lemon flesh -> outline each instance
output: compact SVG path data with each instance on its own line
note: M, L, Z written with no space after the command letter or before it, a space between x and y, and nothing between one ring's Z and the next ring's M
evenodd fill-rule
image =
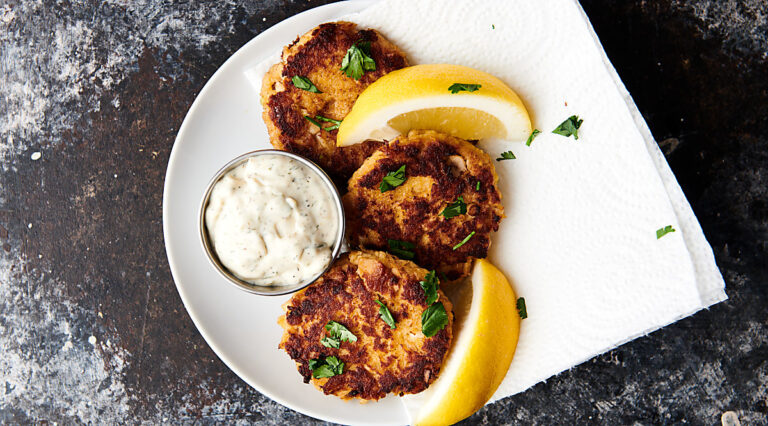
M523 103L517 94L499 79L485 72L463 66L444 64L428 64L408 67L391 72L373 83L361 93L350 112L344 119L338 131L337 142L338 146L346 146L372 139L378 140L391 139L412 129L436 130L466 139L501 138L511 140L525 140L531 132L530 117ZM453 93L448 89L455 83L480 85L478 90Z
M462 420L479 410L489 400L504 378L514 355L519 335L520 318L516 308L516 297L508 281L501 271L484 258L475 262L470 282L447 289L446 293L454 304L454 343L443 366L440 377L424 392L402 398L414 425L424 426L453 424Z

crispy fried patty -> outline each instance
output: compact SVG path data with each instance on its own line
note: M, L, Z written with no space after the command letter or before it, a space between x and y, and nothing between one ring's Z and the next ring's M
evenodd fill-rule
M422 332L421 315L427 307L424 292L419 283L428 272L409 261L404 261L382 252L354 251L344 255L317 281L297 294L284 306L285 314L277 321L286 329L280 345L296 363L305 383L311 381L326 394L333 394L345 399L377 400L392 392L399 395L422 392L437 378L451 342L453 316L451 302L439 291L439 302L443 303L449 318L448 325L428 339ZM342 341L339 349L324 347L320 340L328 334L323 327L331 320L346 326L357 338L356 342ZM334 355L344 363L343 373L329 378L313 378L308 362L313 359L321 359ZM377 299L387 306L396 322L396 329L391 329L380 316Z
M436 269L452 280L468 274L472 259L486 257L490 242L490 233L497 230L504 213L500 194L496 186L498 179L492 161L487 154L466 141L433 131L412 131L406 136L401 136L390 142L366 160L349 181L348 192L344 197L348 234L351 244L360 247L384 250L388 249L388 239L414 243L414 262L428 269ZM381 193L380 187L383 177L405 165L406 181L392 190ZM466 204L467 212L449 219L440 214L447 205L456 201L460 196ZM453 249L474 231L465 244Z
M340 21L320 25L297 39L283 50L281 62L273 66L265 76L262 85L263 118L267 126L273 146L305 156L316 162L337 181L344 182L381 143L370 141L343 148L336 148L337 130L324 131L308 121L304 116L318 116L341 121L348 113L359 95L368 85L389 72L407 66L406 58L400 50L376 31L371 29L359 30L354 23ZM375 71L366 71L360 80L352 79L339 69L347 50L357 42L370 42L370 54L376 65ZM314 93L295 87L291 80L295 76L307 77L323 93ZM321 123L327 128L331 123Z

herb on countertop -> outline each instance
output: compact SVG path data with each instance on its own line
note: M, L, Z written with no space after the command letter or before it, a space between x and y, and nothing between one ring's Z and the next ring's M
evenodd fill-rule
M525 300L523 297L519 297L521 298L518 298L516 303L518 312L521 319L526 319L527 317L527 311L526 307Z
M672 226L673 225L668 225L664 227L657 230L656 233L657 239L659 239L665 235L676 231Z
M465 244L470 240L472 236L474 236L476 232L474 231L473 231L459 243L453 247L454 252L456 250Z
M497 158L496 161L500 161L512 159L516 159L515 155L512 152L512 151L501 152L501 157Z
M387 173L382 180L380 186L380 190L382 193L391 190L405 182L406 179L405 174L406 165L403 165L395 171Z
M422 323L422 332L427 337L431 337L441 330L447 325L449 318L447 313L442 303L438 302L430 306L423 312L421 317Z
M434 269L428 272L423 281L420 281L420 284L425 294L426 304L429 305L433 304L438 299L438 295L437 291L439 286L439 282Z
M579 140L578 134L578 130L583 122L577 115L573 115L560 124L552 133L561 135L567 137L573 135L576 140Z
M482 86L479 84L473 84L457 83L453 83L448 89L453 95L461 91L473 92L478 90Z
M464 214L467 212L467 205L465 204L462 196L459 196L457 200L452 203L448 204L440 214L444 216L445 218L449 219L456 216Z
M403 259L408 260L412 260L416 254L412 250L415 246L415 244L410 242L395 240L388 239L389 252Z
M379 314L385 323L389 325L391 329L395 329L396 325L395 321L391 313L387 307L380 301L376 299L376 303L380 305Z
M536 137L536 136L540 134L542 132L538 129L533 129L532 133L529 136L526 142L526 146L530 146L532 142Z
M347 51L342 61L340 70L345 72L346 76L359 80L366 71L376 71L376 66L375 62L370 55L370 42L356 42Z
M323 359L311 359L308 363L310 368L313 372L313 378L326 378L342 374L343 372L344 363L334 356L330 356Z
M298 88L309 92L316 93L321 93L315 85L306 77L296 75L292 77L292 82L294 86Z

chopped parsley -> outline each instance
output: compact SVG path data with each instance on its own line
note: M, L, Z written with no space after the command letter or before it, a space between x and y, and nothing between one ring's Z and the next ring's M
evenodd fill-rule
M676 231L671 225L668 225L664 227L657 230L656 233L657 239L659 239L665 235Z
M481 186L481 182L479 181L477 181L475 189L477 190L475 191L480 191Z
M317 115L313 118L305 115L304 118L308 120L308 121L321 129L326 131L330 131L338 129L342 121L340 120L336 120ZM334 125L327 127L323 127L321 121L334 123Z
M583 122L577 115L573 115L560 124L552 133L561 135L566 137L570 136L574 136L574 139L578 140L578 130Z
M347 51L342 61L340 70L345 72L346 76L358 80L361 78L366 71L376 71L376 66L375 62L370 55L370 42L356 42Z
M453 83L448 89L453 95L461 91L473 92L478 90L482 86L479 84L473 84L457 83Z
M391 190L405 182L406 179L405 174L406 165L403 165L395 171L389 172L384 177L380 185L380 191L383 193L387 191Z
M423 312L421 317L422 323L422 332L427 337L431 337L441 330L447 325L449 317L442 303L438 302L430 306Z
M536 136L540 134L542 132L538 129L533 129L532 133L529 136L526 142L526 146L530 146L532 142L536 137Z
M456 250L465 244L470 240L472 236L474 236L476 232L474 231L473 231L459 243L453 247L454 252Z
M309 92L316 93L321 93L315 85L306 77L296 75L292 77L292 82L294 86L300 89L305 90Z
M495 29L495 25L493 23L492 25L492 29Z
M497 158L496 161L500 161L512 159L516 159L516 158L512 151L501 152L501 157Z
M427 305L431 305L438 299L438 295L437 291L439 286L439 282L434 269L428 272L423 281L420 281L420 285L424 291Z
M416 254L412 251L416 245L413 243L404 241L388 239L389 252L403 259L408 260L412 260Z
M516 304L519 315L521 319L526 319L527 317L527 311L526 307L525 300L523 297L519 297L521 298L518 298Z
M379 314L385 323L389 325L391 329L395 329L396 325L395 321L391 313L387 307L380 301L376 299L376 303L380 305Z
M343 325L334 321L330 321L325 325L325 329L329 332L329 335L320 340L324 347L334 348L339 348L342 341L351 342L357 342L357 337Z
M313 378L326 378L342 374L343 372L344 363L334 356L330 356L323 359L311 359L308 363L310 368L313 372Z
M464 214L467 212L467 206L464 201L462 196L459 196L457 200L452 203L448 204L440 214L444 216L445 218L449 219L456 216Z

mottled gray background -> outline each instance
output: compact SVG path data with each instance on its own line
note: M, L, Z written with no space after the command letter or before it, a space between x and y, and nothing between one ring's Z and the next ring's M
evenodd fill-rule
M194 327L180 301L167 266L162 237L161 196L167 159L180 123L199 90L222 62L255 35L285 18L325 1L91 1L6 1L0 5L0 355L0 423L236 422L265 424L314 423L311 419L275 404L244 384L216 358ZM599 357L520 394L486 407L466 421L472 424L677 423L718 424L723 411L733 410L744 424L768 424L768 105L768 6L761 0L632 1L584 0L583 5L610 57L652 129L702 224L727 283L728 301Z

